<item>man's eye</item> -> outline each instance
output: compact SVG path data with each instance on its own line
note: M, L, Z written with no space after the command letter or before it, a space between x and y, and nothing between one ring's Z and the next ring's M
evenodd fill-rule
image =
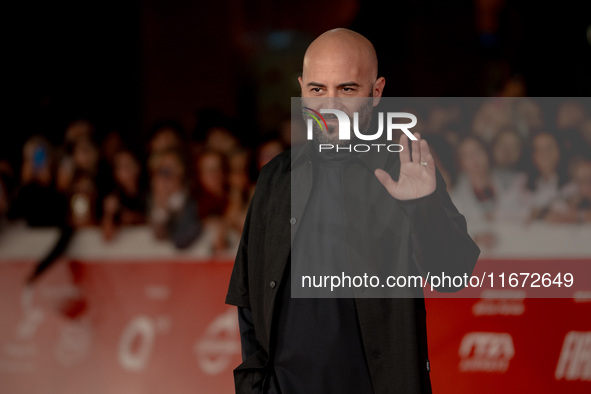
M344 87L343 90L345 92L354 92L355 90L354 88L348 87Z
M317 93L321 92L321 88L315 87L317 88L312 88L311 91L315 93Z

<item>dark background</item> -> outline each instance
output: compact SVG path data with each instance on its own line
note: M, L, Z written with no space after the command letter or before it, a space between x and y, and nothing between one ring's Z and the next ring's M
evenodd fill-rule
M50 2L23 4L5 15L9 22L5 62L9 67L6 81L17 88L13 94L5 90L8 101L5 126L0 143L0 156L17 162L23 141L32 134L44 134L55 143L60 143L67 123L84 116L96 124L99 135L115 129L134 144L142 144L152 123L166 117L178 121L191 133L206 117L203 110L237 119L235 132L246 142L274 129L289 115L289 97L299 95L297 80L304 49L315 36L333 27L349 27L367 36L376 46L380 62L380 74L387 78L385 96L488 96L497 94L507 81L515 77L523 79L529 96L588 96L591 89L591 46L587 37L591 14L583 1L569 0L557 2L494 0L474 0L389 2L346 0L339 1L219 0L214 2L171 0L128 1L118 2L108 0L100 2Z

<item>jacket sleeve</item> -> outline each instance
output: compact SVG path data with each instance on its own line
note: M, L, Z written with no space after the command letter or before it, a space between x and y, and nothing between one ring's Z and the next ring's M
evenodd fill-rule
M466 221L464 217L456 208L447 192L445 182L437 170L437 188L432 194L413 200L398 201L410 219L411 227L411 237L413 252L419 270L424 276L428 271L431 275L444 273L448 275L470 275L474 268L480 252L479 248L468 234ZM449 290L459 290L457 287Z
M242 362L246 361L247 358L252 356L260 350L260 346L256 338L254 325L250 308L238 307L238 318L240 335L242 354Z
M249 230L253 203L251 201L246 217L240 242L235 260L233 269L230 280L229 287L225 302L228 304L250 309L250 298L248 272L248 250Z
M268 361L268 354L261 344L261 336L264 336L264 329L259 329L261 325L261 314L257 315L256 289L254 284L251 292L250 282L256 283L256 277L249 277L253 273L248 269L256 262L248 256L258 249L257 245L252 242L256 241L261 229L252 220L254 211L260 219L260 200L262 184L260 177L256 190L247 213L243 230L232 272L225 302L238 307L238 318L242 356L242 363L234 369L234 377L236 393L245 394L256 392L256 388L262 384L265 376L265 366ZM254 233L255 237L251 237Z

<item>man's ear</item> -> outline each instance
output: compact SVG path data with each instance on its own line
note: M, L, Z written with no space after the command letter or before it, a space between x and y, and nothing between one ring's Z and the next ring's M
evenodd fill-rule
M303 80L301 76L299 78L298 76L299 85L300 83L301 90L303 93L303 88L304 88L303 84Z
M385 78L383 77L379 77L374 84L372 90L374 100L373 101L373 105L374 107L378 105L382 96L383 91L385 84Z

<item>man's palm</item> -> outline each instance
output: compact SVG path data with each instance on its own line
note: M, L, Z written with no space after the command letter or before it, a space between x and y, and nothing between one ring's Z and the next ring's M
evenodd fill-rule
M381 169L376 169L375 174L378 179L392 196L399 200L407 200L419 198L430 194L434 192L436 188L436 174L434 161L426 141L421 139L419 133L414 133L418 141L412 141L412 156L409 147L409 139L404 133L399 140L403 148L400 153L401 167L398 181L394 181L390 175L385 171Z

